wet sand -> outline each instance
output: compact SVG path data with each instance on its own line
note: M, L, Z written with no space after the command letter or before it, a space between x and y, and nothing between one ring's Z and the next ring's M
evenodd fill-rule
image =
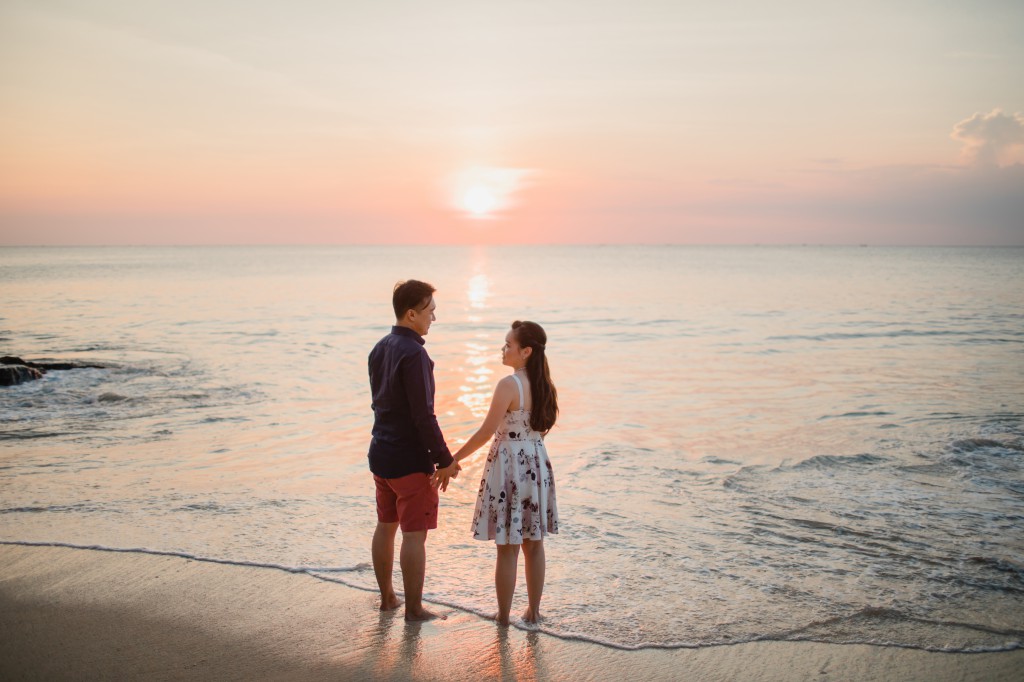
M978 654L943 654L888 647L785 642L764 642L697 649L624 651L512 628L504 629L475 615L435 606L448 619L407 625L399 612L379 613L375 594L276 569L226 565L173 557L61 548L0 545L0 680L38 680L146 679L155 680L468 680L489 679L550 680L1024 680L1024 651Z

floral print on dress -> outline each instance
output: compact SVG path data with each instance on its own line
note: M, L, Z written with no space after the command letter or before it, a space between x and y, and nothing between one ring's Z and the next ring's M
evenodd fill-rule
M524 409L506 412L504 422L497 430L488 455L479 490L473 520L473 538L480 540L493 540L498 544L522 544L523 539L540 540L548 533L558 533L558 519L553 471L542 436L529 427L529 412Z

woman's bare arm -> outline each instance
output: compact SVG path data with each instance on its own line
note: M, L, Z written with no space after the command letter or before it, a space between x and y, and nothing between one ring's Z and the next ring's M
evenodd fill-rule
M469 456L487 442L494 434L501 420L511 405L516 392L511 378L505 378L497 383L488 412L481 426L458 451L454 456L456 462Z

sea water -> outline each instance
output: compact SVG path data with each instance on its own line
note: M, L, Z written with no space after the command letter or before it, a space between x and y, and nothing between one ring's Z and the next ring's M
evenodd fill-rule
M541 631L621 647L692 647L766 639L856 642L952 651L1018 649L1024 635L1024 249L752 247L11 248L0 250L0 354L104 365L49 373L40 381L0 389L0 541L162 552L233 563L277 566L371 591L375 585L368 545L376 520L366 456L371 421L366 354L391 325L390 291L397 280L418 277L436 285L437 318L425 346L436 363L437 415L453 446L476 430L501 375L500 347L511 320L528 319L542 323L562 413L546 443L554 465L561 531L546 541L547 574ZM469 526L487 448L482 448L441 499L440 527L429 534L426 597L436 603L485 615L494 612L492 543L473 541ZM515 609L524 607L525 583L521 580Z

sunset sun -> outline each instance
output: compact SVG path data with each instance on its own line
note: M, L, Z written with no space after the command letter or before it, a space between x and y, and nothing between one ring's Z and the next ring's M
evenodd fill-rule
M449 205L467 218L481 220L507 217L508 213L520 203L520 193L526 185L528 177L534 172L529 169L488 166L471 166L448 177L448 189Z
M494 191L490 188L480 183L469 188L462 197L462 206L471 215L477 217L484 217L491 213L497 206L498 199Z

